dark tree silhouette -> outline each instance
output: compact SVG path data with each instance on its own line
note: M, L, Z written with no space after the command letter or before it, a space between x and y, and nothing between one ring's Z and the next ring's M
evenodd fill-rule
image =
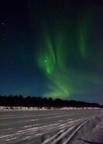
M79 101L69 100L71 101L66 100L58 99L53 100L52 98L48 98L47 100L47 98L37 97L33 97L27 96L29 97L24 97L21 95L17 96L17 95L12 96L14 95L11 95L7 96L0 96L0 106L8 106L12 107L13 106L19 106L32 107L30 106L35 107L49 107L47 108L55 107L59 108L64 107L78 107L76 108L83 107L96 107L103 108L103 105L100 105L96 103L91 103Z

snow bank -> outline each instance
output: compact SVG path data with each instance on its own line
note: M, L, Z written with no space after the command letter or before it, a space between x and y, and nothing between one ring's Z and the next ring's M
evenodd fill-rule
M86 109L101 109L97 107L92 107L94 108L90 107L82 107L78 108L74 107L65 107L59 108L49 107L51 108L43 107L42 108L36 107L14 107L4 106L0 106L0 111L7 110L25 110L23 111L28 110L73 110Z

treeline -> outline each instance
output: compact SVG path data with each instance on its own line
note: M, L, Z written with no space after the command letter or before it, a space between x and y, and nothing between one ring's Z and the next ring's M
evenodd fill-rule
M37 97L33 97L27 96L29 97L24 97L20 95L21 96L15 96L9 95L11 96L0 96L0 106L16 106L31 107L49 107L47 108L56 107L79 107L77 108L82 107L98 107L103 108L103 105L100 105L96 103L91 103L79 101L71 100L70 101L66 100L57 99L53 100L52 98L47 98Z

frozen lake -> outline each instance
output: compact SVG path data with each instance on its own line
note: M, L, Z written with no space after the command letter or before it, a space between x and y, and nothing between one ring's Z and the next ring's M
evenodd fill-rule
M28 110L24 110L26 111L20 110L12 110L0 111L0 144L103 144L103 110L101 109L80 109L78 110Z

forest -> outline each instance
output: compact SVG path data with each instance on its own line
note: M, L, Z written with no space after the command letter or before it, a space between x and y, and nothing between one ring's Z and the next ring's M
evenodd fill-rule
M76 108L83 107L94 107L103 108L103 105L97 104L99 103L93 103L80 101L72 100L68 100L56 99L41 97L29 97L31 96L24 97L21 95L17 96L16 94L15 96L11 95L7 96L6 95L4 96L0 96L0 106L8 106L13 107L13 106L17 107L15 106L28 107L38 107L40 108L45 107L49 108L54 107L62 108L60 107L78 107Z

